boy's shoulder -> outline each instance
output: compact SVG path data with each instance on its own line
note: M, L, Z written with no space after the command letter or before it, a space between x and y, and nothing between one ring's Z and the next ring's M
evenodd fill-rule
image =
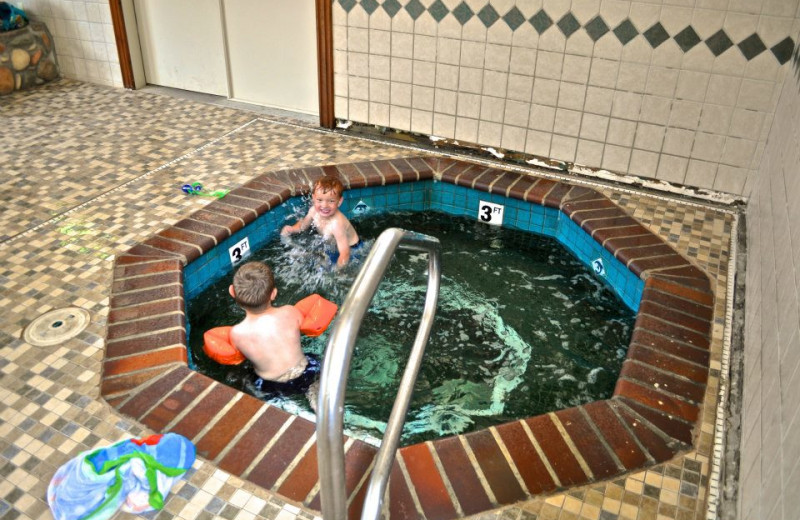
M349 220L345 214L339 209L337 209L337 211L335 215L337 222L345 223L349 223Z
M272 307L274 314L279 315L285 315L298 316L302 317L302 313L293 305L288 304L286 305Z

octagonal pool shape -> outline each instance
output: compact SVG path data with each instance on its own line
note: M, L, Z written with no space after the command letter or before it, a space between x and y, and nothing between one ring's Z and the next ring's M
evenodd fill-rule
M180 433L195 442L198 453L221 468L315 511L320 509L314 424L190 370L187 364L184 294L200 290L231 265L229 249L247 237L252 248L274 235L285 215L282 203L306 190L320 175L339 175L348 190L361 189L358 196L402 209L431 208L476 216L480 201L508 206L507 225L555 236L587 264L602 258L609 285L638 313L628 352L612 398L400 449L391 474L388 495L388 515L394 518L454 518L484 511L524 499L635 472L691 450L697 438L709 367L713 297L708 276L600 193L592 189L449 158L408 158L279 171L263 174L117 257L115 265L101 391L110 405L156 431ZM375 447L349 437L345 442L348 503L351 516L359 514Z

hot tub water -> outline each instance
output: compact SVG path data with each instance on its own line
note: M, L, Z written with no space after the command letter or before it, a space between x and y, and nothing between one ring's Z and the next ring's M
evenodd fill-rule
M635 316L610 290L554 239L486 225L473 220L432 212L381 214L352 221L368 248L384 228L398 227L436 236L442 243L442 283L437 314L401 440L403 445L471 430L610 397L629 343ZM372 302L356 343L345 405L346 433L368 439L381 437L419 320L425 296L427 259L424 254L402 251L397 253ZM292 303L315 292L341 305L360 266L354 264L338 274L329 271L319 236L310 233L275 240L250 257L273 265L279 291L277 305ZM202 352L202 333L209 328L237 323L244 315L227 294L231 273L189 302L191 364L198 370L243 391L256 394L249 384L249 366L223 367L207 359ZM292 412L314 418L304 396L273 403ZM324 357L328 334L303 339L304 350Z

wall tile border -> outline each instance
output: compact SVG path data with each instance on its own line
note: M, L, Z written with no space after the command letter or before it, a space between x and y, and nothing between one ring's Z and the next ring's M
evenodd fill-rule
M491 2L481 2L482 7L477 10L474 2L463 1L451 10L440 0L436 0L427 8L418 0L410 0L404 6L397 0L385 0L379 4L377 0L331 0L340 5L346 14L361 8L369 17L380 8L392 19L403 10L415 23L422 17L429 17L437 24L442 23L445 18L453 18L461 27L477 19L487 30L497 24L505 25L512 33L529 24L541 36L557 30L566 40L582 31L595 43L604 38L615 38L624 47L638 38L645 40L653 50L672 39L684 54L704 43L716 58L725 53L739 51L748 62L765 52L769 52L782 65L791 59L795 44L793 38L789 35L769 45L756 31L737 41L733 40L723 27L704 39L698 33L697 29L690 24L669 32L659 20L654 23L637 22L628 17L619 22L610 22L598 14L582 20L571 11L561 14L548 13L544 8L524 11L518 5L514 5L504 13L496 9Z

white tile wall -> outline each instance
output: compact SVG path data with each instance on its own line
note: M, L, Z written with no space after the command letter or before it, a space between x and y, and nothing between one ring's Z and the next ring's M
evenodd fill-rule
M501 17L515 5L529 18L542 7L555 23L570 11L583 26L599 14L611 30L628 18L640 34L623 46L611 31L594 43L582 27L568 38L554 25L541 35L527 22L513 32L502 18L487 29L476 15L462 27L450 13L438 24L425 12L414 22L403 8L390 20L381 6L369 17L357 3L348 14L334 1L335 50L350 54L336 73L371 78L388 77L393 94L390 102L393 109L419 110L423 113L391 117L399 130L418 131L423 127L444 136L496 146L677 183L744 194L754 182L781 87L789 64L781 66L769 50L749 61L735 45L717 58L703 41L685 53L671 37L654 50L641 33L659 21L672 37L690 24L702 40L723 29L735 44L757 32L768 48L780 42L798 27L799 0L505 0L491 3ZM336 117L367 123L378 123L354 117L352 104L336 103ZM367 101L385 103L384 89L371 89ZM358 53L393 57L389 60L353 60ZM474 14L487 4L487 0L466 0ZM451 12L462 2L449 0L444 3ZM336 96L348 96L339 86ZM353 49L342 48L343 41Z
M800 510L800 408L800 279L800 210L797 201L800 196L800 84L794 74L789 74L783 88L747 210L747 254L743 406L738 517L744 520L769 519L794 520ZM759 127L763 114L737 107L732 119L731 130L742 138L737 145L756 134L752 127ZM778 3L766 0L762 7L777 10L787 8ZM728 167L720 166L719 176Z
M456 138L521 151L647 177L744 194L755 184L781 86L789 64L780 67L769 50L748 62L735 46L716 58L702 42L685 54L671 38L653 51L641 34L624 46L610 33L593 43L582 28L567 39L554 25L540 36L528 22L513 32L502 19L487 29L476 16L462 27L451 14L437 24L427 12L414 21L403 8L392 18L380 7L370 16L358 4L348 13L334 0L335 115L339 118ZM611 29L629 18L640 34L658 20L672 36L690 23L703 39L723 28L735 44L756 31L769 48L799 28L800 0L673 0L666 2L644 0L506 0L492 4L501 16L516 4L528 17L542 7L554 21L571 11L583 26L599 13ZM119 87L123 86L107 0L16 0L32 18L45 22L53 35L61 72L67 77ZM468 0L467 4L477 13L487 0ZM452 11L461 2L449 0L444 4Z
M87 0L83 1L61 0L17 0L10 3L25 10L32 19L43 22L47 25L54 39L57 59L62 76L94 83L122 87L122 79L108 0Z

